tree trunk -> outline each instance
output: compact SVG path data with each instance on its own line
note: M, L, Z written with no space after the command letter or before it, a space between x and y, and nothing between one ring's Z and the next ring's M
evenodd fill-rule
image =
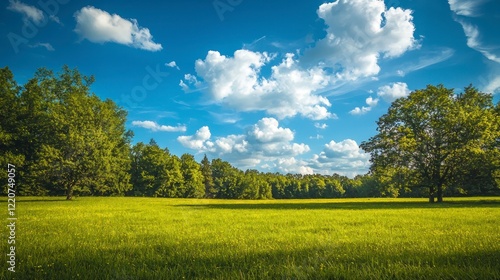
M439 184L437 187L437 201L438 203L442 203L443 201L443 189L442 184Z
M435 202L434 197L434 187L429 187L429 201L430 203L434 203Z
M67 192L66 190L67 195L66 200L72 200L73 194L73 186L71 185L67 187Z

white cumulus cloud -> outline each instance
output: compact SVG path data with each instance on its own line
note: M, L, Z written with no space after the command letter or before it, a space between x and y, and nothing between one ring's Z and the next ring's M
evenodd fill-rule
M370 165L369 161L370 155L361 150L356 142L351 139L346 139L339 142L331 141L325 145L322 152L314 155L309 165L316 173L327 174L331 174L335 173L352 177L359 174L363 174L367 172Z
M185 147L221 158L230 162L240 168L254 168L259 164L266 164L278 167L280 165L276 163L281 159L286 158L290 159L310 151L310 147L303 143L293 143L294 133L288 128L279 127L279 122L273 118L263 118L253 125L246 128L244 134L234 134L216 137L212 141L210 132L208 127L203 127L193 135L189 136L182 136L178 137L178 141Z
M92 6L87 6L78 11L74 14L77 24L75 30L81 37L95 43L99 43L112 42L150 51L158 51L162 49L161 44L153 42L153 37L148 28L139 27L137 20L133 19L125 19L116 14L110 14L107 12Z
M151 121L133 121L132 124L134 126L140 127L154 131L176 132L185 132L186 130L186 126L172 126L160 125L155 122Z
M339 77L349 80L354 80L360 77L372 76L378 74L380 70L378 63L380 57L390 58L399 56L407 51L419 47L418 41L413 37L415 29L411 10L391 7L388 10L383 1L373 0L339 0L334 2L322 4L317 11L318 16L327 24L326 37L317 42L316 46L308 50L305 55L306 60L316 62L323 62L331 67L340 68Z
M370 106L371 107L375 107L378 103L379 99L378 98L374 99L371 96L366 99L366 104Z
M184 80L180 80L179 86L181 87L184 92L188 93L192 91L193 90L190 86L195 87L193 88L197 89L201 87L201 82L198 81L197 77L191 74L185 74L184 76Z
M361 115L365 114L370 111L371 111L371 107L367 107L364 106L360 107L356 107L352 110L348 112L351 114L354 115Z
M185 147L192 149L201 151L202 150L206 150L210 149L208 147L212 146L214 144L212 142L208 141L211 137L211 133L208 126L204 126L197 130L195 134L191 136L180 136L177 138L180 143Z
M303 160L298 160L293 157L289 157L291 158L281 158L276 161L275 165L277 168L281 173L302 174L304 175L309 174L314 174L314 170L310 167L309 167L307 162Z
M258 123L249 128L247 134L249 138L257 142L263 143L280 142L284 142L293 140L294 136L293 132L289 128L285 128L279 127L279 124L277 120L273 118L264 118L260 120L259 119Z
M271 76L263 77L260 72L262 67L271 61L272 57L266 53L253 52L248 50L236 50L233 57L222 55L217 51L209 51L205 59L196 61L195 68L198 77L200 77L207 87L206 93L211 101L241 111L264 111L281 119L298 115L315 120L325 119L335 117L327 110L331 105L327 98L314 94L315 91L324 88L328 83L329 78L325 71L318 67L307 69L302 69L298 66L293 54L286 54L285 58L277 65L271 66ZM184 81L179 82L184 91L190 90L188 85L201 87L203 86L194 75L186 75Z
M315 123L314 126L319 129L325 129L329 126L325 123Z
M364 107L357 107L350 111L349 113L353 115L362 115L370 111L371 111L371 109L377 105L379 100L378 98L374 99L370 96L365 101L368 106L369 107L362 106Z
M165 63L165 66L167 66L171 68L176 68L177 70L181 70L180 69L177 65L175 61L172 61L168 63Z
M407 84L403 82L395 82L397 83L392 83L388 85L383 86L378 89L377 95L383 99L388 102L391 102L399 98L408 96L411 92L408 88Z
M186 92L193 91L193 88L203 92L211 102L242 112L255 111L263 111L279 119L300 116L314 120L323 120L337 117L334 113L328 112L331 105L329 99L322 95L334 88L336 83L342 83L362 77L377 75L380 70L379 59L397 57L412 49L420 46L413 36L415 29L411 10L398 8L387 8L382 0L359 0L353 1L339 0L321 5L317 12L319 18L323 19L326 26L326 37L317 41L315 45L303 52L298 49L297 54L286 53L279 63L271 63L278 55L265 52L255 52L244 49L236 50L231 58L214 50L209 51L204 59L198 59L195 63L196 76L192 75L180 81L181 88ZM270 74L263 75L262 69L269 65L271 69Z

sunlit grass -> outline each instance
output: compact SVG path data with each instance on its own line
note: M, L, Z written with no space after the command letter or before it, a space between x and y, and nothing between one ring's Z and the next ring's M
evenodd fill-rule
M444 204L428 204L425 199L349 199L327 200L266 200L262 201L104 197L81 197L72 202L60 198L20 197L17 203L17 262L15 274L8 272L6 262L0 274L0 278L33 279L367 279L500 279L500 198L462 198L448 199ZM6 199L2 199L0 209L7 209ZM7 248L6 229L2 238Z

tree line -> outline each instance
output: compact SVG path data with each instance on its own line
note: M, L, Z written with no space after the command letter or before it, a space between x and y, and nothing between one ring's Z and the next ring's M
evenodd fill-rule
M183 154L180 158L175 155L170 154L167 148L161 149L152 139L149 144L138 143L132 147L131 179L132 187L126 194L136 196L200 198L268 199L273 198L298 198L341 197L345 192L340 182L340 176L336 177L317 175L309 175L305 176L289 174L285 175L274 173L262 173L256 170L249 170L243 171L234 167L230 163L217 158L210 161L205 154L201 162L197 163L192 154ZM342 177L342 179L350 180L347 177Z
M218 158L210 160L205 156L199 164L191 154L184 154L180 157L169 152L168 148L161 148L153 139L147 144L140 142L132 146L133 133L125 128L127 112L108 99L102 100L89 90L95 78L81 75L77 70L65 66L59 74L41 67L23 86L18 85L8 67L0 69L0 164L5 167L9 163L17 166L17 191L22 195L65 195L69 200L75 195L119 195L165 197L254 199L407 196L437 196L439 202L444 195L498 194L499 185L500 105L494 106L491 95L481 93L469 86L462 95L454 95L453 91L440 86L418 91L393 103L388 113L379 119L378 134L360 146L371 154L372 167L369 173L351 178L339 175L312 175L265 173L254 170L243 171ZM6 171L0 175L6 193Z

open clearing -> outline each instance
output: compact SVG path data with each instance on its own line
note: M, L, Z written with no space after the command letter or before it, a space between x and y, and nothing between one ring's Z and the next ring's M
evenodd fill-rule
M0 272L0 279L329 279L500 279L500 198L446 198L444 204L430 204L424 199L332 199L310 200L267 200L259 201L237 200L175 199L120 197L80 197L71 202L58 197L17 197L16 250L16 273L7 272L6 256L7 246L7 227L3 226L4 269ZM7 216L7 205L5 197L0 204Z

